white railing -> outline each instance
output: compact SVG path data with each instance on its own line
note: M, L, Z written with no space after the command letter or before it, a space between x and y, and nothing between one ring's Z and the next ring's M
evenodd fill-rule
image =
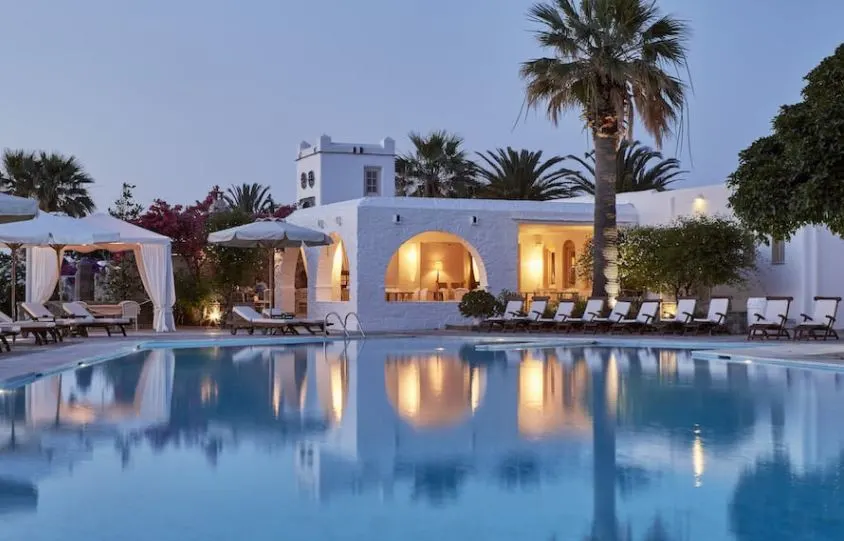
M345 338L350 338L350 333L348 329L348 321L350 316L354 316L355 320L357 321L358 331L361 337L365 338L366 336L360 319L356 312L350 312L346 314L345 318L341 318L340 314L334 311L333 311L326 314L323 321L324 327L324 332L326 336L329 334L329 320L331 315L335 316L343 332Z

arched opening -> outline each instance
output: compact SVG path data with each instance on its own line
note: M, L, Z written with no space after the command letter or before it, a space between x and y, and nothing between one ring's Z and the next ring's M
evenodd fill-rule
M402 419L417 428L441 428L454 425L473 414L480 405L485 388L485 374L481 367L473 367L460 361L458 357L438 355L423 356L395 356L388 358L385 368L385 382L388 399L395 410Z
M437 231L429 231L417 235L404 242L396 251L391 258L385 273L385 297L388 302L405 301L423 302L434 301L460 301L467 292L479 288L486 287L486 273L483 262L474 248L463 239L453 234Z
M303 249L300 248L297 252L297 259L294 272L294 305L296 315L305 317L308 313L308 283L307 266Z
M350 301L350 272L349 262L344 243L339 235L333 232L330 236L333 242L332 244L323 248L320 252L317 268L317 278L315 290L317 301L328 302Z

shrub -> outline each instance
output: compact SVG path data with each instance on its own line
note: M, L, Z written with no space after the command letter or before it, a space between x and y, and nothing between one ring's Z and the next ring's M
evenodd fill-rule
M461 315L468 318L487 318L499 313L499 308L497 298L490 293L484 290L474 290L465 294L458 306Z

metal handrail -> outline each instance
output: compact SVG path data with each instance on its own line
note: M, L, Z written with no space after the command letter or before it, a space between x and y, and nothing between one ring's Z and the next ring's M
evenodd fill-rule
M348 320L350 316L354 316L357 322L358 327L361 337L365 338L366 334L363 328L361 320L356 312L350 312L346 314L346 315L343 321L343 326L347 336L349 335L348 330Z
M329 332L328 331L328 321L330 316L332 315L336 316L338 322L341 326L345 337L348 337L349 335L344 321L338 313L333 311L326 314L323 321L324 331L325 336L328 336Z

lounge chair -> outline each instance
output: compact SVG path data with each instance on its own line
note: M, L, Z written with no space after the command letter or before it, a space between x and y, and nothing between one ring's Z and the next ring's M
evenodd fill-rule
M15 338L21 332L21 328L19 326L11 324L0 324L0 342L7 352L11 351L10 345L7 339L9 337Z
M748 330L747 339L761 338L765 339L772 338L790 338L789 332L785 328L788 318L792 297L766 297L766 303L764 314L755 313L750 316L756 320L748 326Z
M804 313L801 314L803 321L795 327L793 337L795 340L804 339L821 339L826 340L830 338L840 339L833 327L836 321L838 307L842 297L828 297L816 296L814 299L814 307L813 314L810 316Z
M78 320L69 318L58 318L42 304L31 302L25 302L20 305L23 310L33 321L40 322L50 322L55 324L58 332L66 335L75 332L82 335L86 334L85 330L80 325L82 322Z
M566 321L570 318L575 306L575 301L560 301L554 315L550 318L541 317L532 323L530 328L539 330L559 328L561 325L565 325Z
M514 318L526 315L522 311L523 299L519 298L520 299L512 299L508 300L503 313L500 315L488 318L480 322L479 329L482 329L485 325L490 333L493 329L493 328L497 326L504 328L507 321Z
M4 312L0 311L0 326L5 327L18 327L20 332L32 334L35 339L36 344L41 345L46 344L51 336L56 343L62 341L61 333L59 332L55 323L44 321L20 321L16 322Z
M584 323L584 332L591 330L596 334L601 330L605 330L628 317L632 304L629 300L617 300L616 303L608 317L594 317L589 321Z
M648 330L655 330L657 318L661 301L659 300L644 300L641 304L636 317L631 319L625 318L611 324L610 332L618 331L623 332L627 331L631 333L638 330L642 334Z
M677 302L675 313L667 317L660 320L656 325L660 331L682 331L685 326L693 320L697 301L695 298L680 298Z
M263 316L250 306L234 306L232 310L231 333L236 336L238 329L246 329L249 334L253 334L256 329L273 332L277 331L283 334L299 334L296 328L302 328L311 334L318 332L324 333L326 329L325 321L308 320L293 318L272 318Z
M606 297L593 297L588 299L588 300L583 313L580 317L570 317L558 325L558 329L564 329L569 332L577 327L581 327L595 318L600 318L603 311L606 300Z
M131 320L124 318L99 318L94 316L84 305L77 302L62 303L63 311L74 320L81 329L86 330L89 328L101 328L106 331L107 335L111 336L113 328L117 328L125 338L126 335L125 327L132 324Z
M543 317L548 301L548 297L534 297L531 301L530 307L528 311L525 315L520 315L512 318L504 323L504 328L513 330L522 329L527 329L540 318Z
M690 332L697 334L708 332L711 336L721 331L729 335L729 330L726 325L727 315L729 311L730 297L713 297L710 300L707 316L703 318L694 318L684 325L683 334Z

